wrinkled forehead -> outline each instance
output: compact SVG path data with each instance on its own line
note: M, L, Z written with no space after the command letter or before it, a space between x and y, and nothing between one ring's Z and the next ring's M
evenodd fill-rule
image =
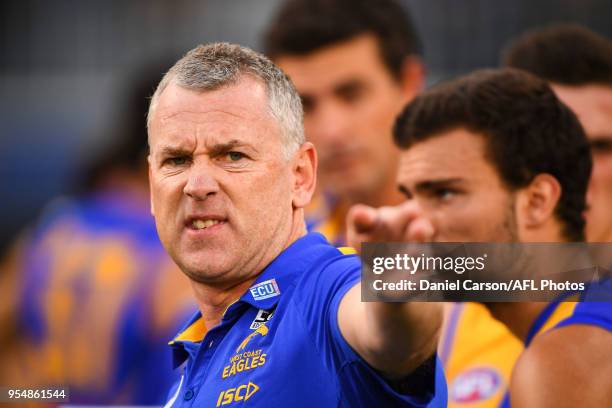
M257 81L249 80L209 91L190 90L175 84L171 84L161 93L152 117L149 135L149 142L153 145L158 138L171 136L175 137L186 136L228 138L249 136L263 142L268 139L278 140L280 130L278 124L269 112L266 92L264 86Z
M211 90L190 89L172 82L167 86L159 96L156 109L156 117L163 120L167 117L179 112L204 113L211 111L224 111L250 117L250 119L257 119L268 113L268 99L265 86L260 82L249 77L244 77L235 83L229 83Z

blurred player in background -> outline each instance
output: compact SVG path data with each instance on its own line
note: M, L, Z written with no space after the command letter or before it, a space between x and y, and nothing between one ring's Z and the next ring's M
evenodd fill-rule
M319 174L322 187L319 198L307 213L309 227L324 234L332 243L341 244L345 242L345 221L348 208L353 204L360 203L376 206L398 204L402 199L395 180L399 151L393 144L391 133L395 117L405 105L420 92L424 85L425 71L421 58L421 43L407 10L396 1L295 0L285 2L266 32L264 43L266 52L292 79L303 101L306 138L314 143L320 156ZM449 386L456 388L455 400L449 398L449 405L470 403L472 408L497 406L504 394L513 364L522 349L521 343L481 305L473 303L447 304L445 329L441 338L439 353L443 362Z
M588 208L586 214L587 223L586 232L587 240L591 242L612 242L612 41L585 28L574 24L560 24L526 33L511 44L505 51L503 61L505 65L526 70L548 81L558 97L576 113L584 128L590 143L593 157L593 168L587 198Z
M430 242L575 242L584 240L584 214L591 163L588 141L577 118L556 96L544 81L521 70L484 70L435 87L415 99L399 117L394 134L396 142L403 149L397 179L407 201L400 206L374 209L363 206L354 207L349 216L349 244L364 241L410 241L417 228L428 231ZM502 406L525 407L612 407L612 303L580 303L563 297L550 303L538 302L488 303L487 307L527 346L512 372L511 398L506 397ZM451 386L450 398L455 391Z
M421 44L407 11L395 1L295 0L284 4L267 30L264 41L265 51L291 78L301 96L304 105L306 137L317 146L320 157L319 175L322 189L317 206L309 209L307 219L311 228L326 235L331 242L344 243L344 224L348 208L356 202L376 206L398 203L401 198L393 180L394 169L397 165L398 151L392 143L391 130L394 119L406 103L416 95L424 85L424 67L420 58Z
M70 387L70 403L97 404L161 405L167 397L167 390L175 379L167 343L194 305L188 283L162 248L150 213L146 157L148 152L145 120L149 98L161 75L169 66L152 65L140 71L132 79L119 106L112 143L84 173L81 191L71 197L60 198L51 203L20 244L12 264L14 285L3 289L13 293L13 342L2 350L3 385L27 386L60 385Z

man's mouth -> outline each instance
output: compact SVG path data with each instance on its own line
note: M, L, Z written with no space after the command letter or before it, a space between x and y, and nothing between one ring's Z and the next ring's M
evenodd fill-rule
M198 230L204 230L216 225L223 224L227 222L225 220L213 219L193 219L188 225L191 229Z
M208 228L214 225L216 225L222 223L222 221L216 220L203 220L197 219L192 221L192 227L195 229L199 230Z

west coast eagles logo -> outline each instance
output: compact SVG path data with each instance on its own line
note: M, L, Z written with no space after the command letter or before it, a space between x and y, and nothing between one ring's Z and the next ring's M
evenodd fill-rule
M251 339L257 335L261 335L262 337L267 335L269 330L265 325L265 324L260 325L255 331L248 335L240 344L236 350L236 353L238 353L242 350L244 350L246 346L247 346Z

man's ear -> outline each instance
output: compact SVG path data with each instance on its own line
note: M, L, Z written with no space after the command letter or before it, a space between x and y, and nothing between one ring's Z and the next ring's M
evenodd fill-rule
M294 156L292 169L294 182L293 189L293 197L292 201L294 208L302 208L309 204L316 186L317 160L317 154L313 144L309 142L305 142Z
M528 186L522 189L519 193L517 203L518 219L524 229L529 230L535 230L540 228L554 220L556 207L559 201L562 191L561 186L556 178L552 175L543 173L536 176Z
M152 216L155 217L155 214L153 200L152 177L152 159L151 155L147 155L148 169L148 179L149 185L150 205L150 211Z
M405 102L412 100L415 96L423 90L425 86L425 80L426 74L425 67L420 57L416 55L411 55L404 58L401 69L399 78L402 90L405 98Z

